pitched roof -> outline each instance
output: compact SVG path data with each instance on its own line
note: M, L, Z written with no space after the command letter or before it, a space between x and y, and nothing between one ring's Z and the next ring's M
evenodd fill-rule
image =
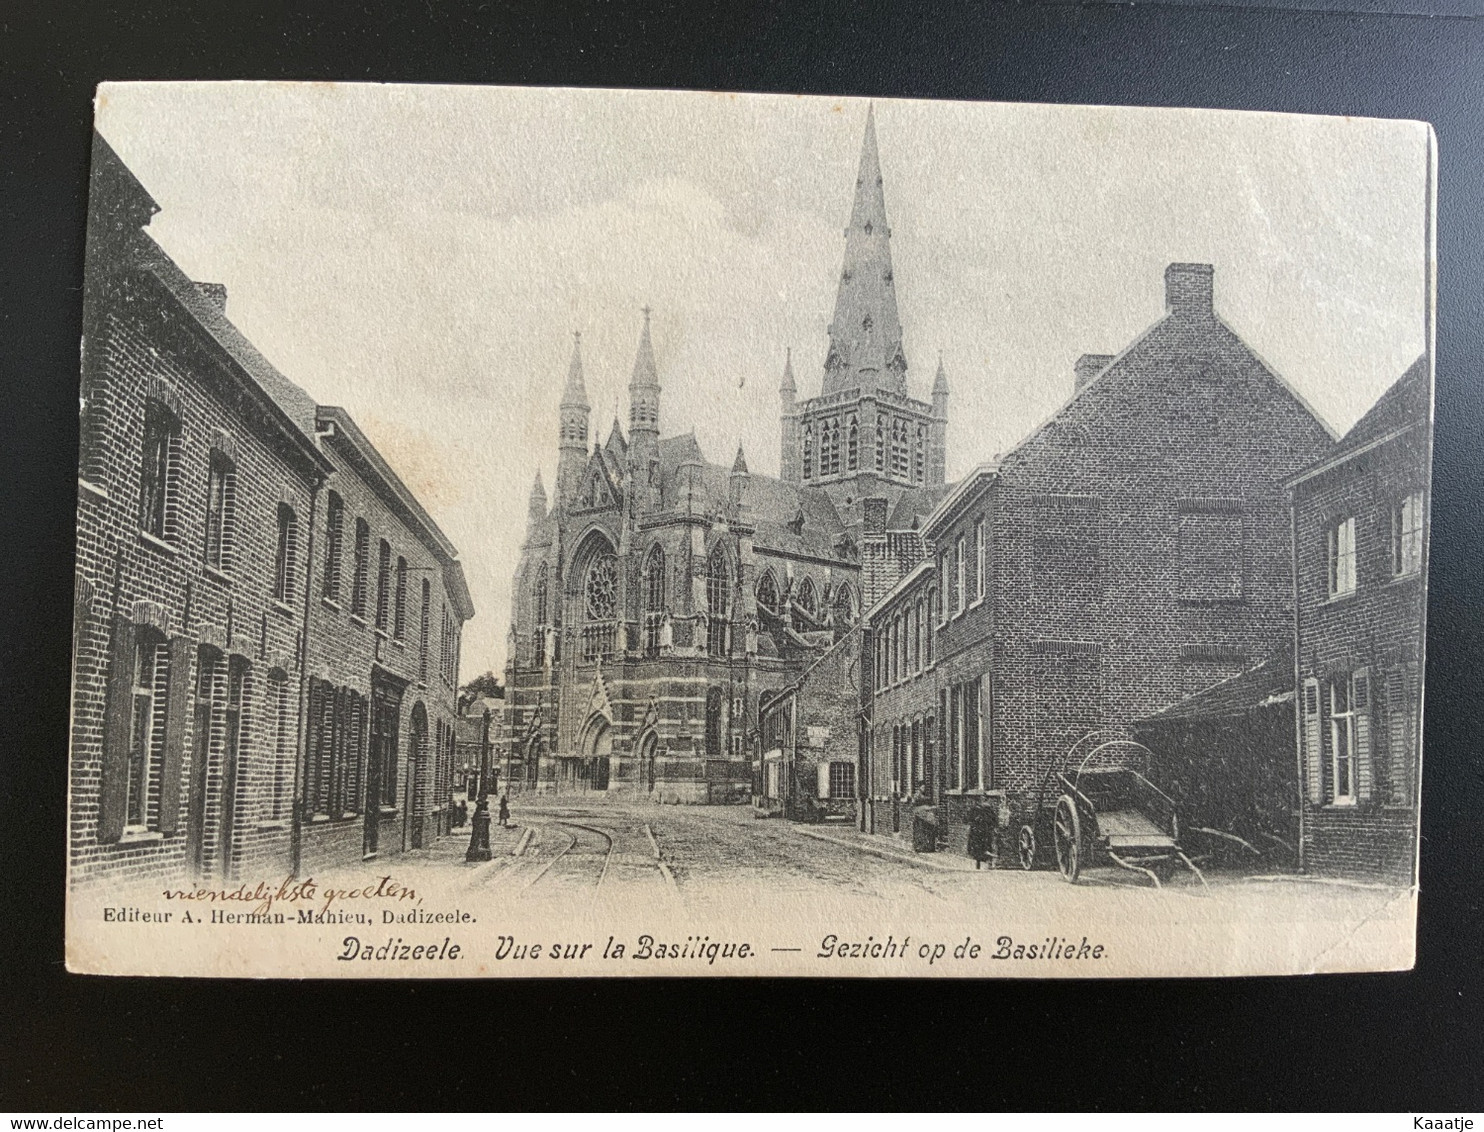
M1426 425L1430 418L1432 393L1430 368L1425 355L1419 357L1335 445L1319 459L1293 476L1288 482L1297 486L1343 464L1360 453L1379 446L1420 425Z
M1176 721L1240 717L1262 708L1278 706L1292 701L1294 673L1291 641L1248 669L1205 690L1182 700L1141 722L1156 724Z
M1430 368L1425 355L1417 358L1408 368L1344 436L1336 447L1335 455L1350 451L1406 426L1424 422L1428 419L1431 402Z
M207 296L151 238L146 260L140 265L228 357L279 412L300 447L312 451L317 462L324 463L314 442L316 411L316 401L275 368L237 329L227 318L222 304Z

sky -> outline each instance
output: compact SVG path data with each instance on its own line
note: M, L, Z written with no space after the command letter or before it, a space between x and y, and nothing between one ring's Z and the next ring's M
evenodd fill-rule
M707 458L729 464L740 442L753 473L778 474L778 383L790 348L802 398L819 391L866 113L865 100L731 94L355 84L107 84L97 98L97 127L161 206L148 230L193 279L226 284L228 317L279 369L322 403L346 407L460 550L477 612L464 631L462 677L503 670L511 591L534 475L554 484L558 406L577 330L581 335L593 441L606 440L615 416L627 423L626 390L647 305L662 388L661 435L694 431ZM950 384L948 479L1012 447L1071 395L1073 364L1081 353L1118 353L1163 314L1163 267L1176 260L1214 263L1217 313L1339 433L1349 427L1427 346L1428 130L1418 123L1227 112L876 100L875 113L910 391L926 400L940 355Z

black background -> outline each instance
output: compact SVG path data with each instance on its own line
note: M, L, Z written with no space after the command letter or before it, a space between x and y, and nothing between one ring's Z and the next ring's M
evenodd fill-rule
M1480 335L1484 26L1474 20L1160 5L804 4L315 4L21 3L0 7L0 233L0 449L4 458L0 682L0 1110L304 1108L896 1108L901 1107L1478 1109L1484 1066L1481 900L1484 772L1479 752L1481 651ZM1095 983L721 980L440 983L266 983L69 977L61 966L69 649L83 222L92 91L101 80L258 78L673 87L887 96L1225 107L1427 119L1440 145L1436 452L1418 969L1408 974L1229 981Z

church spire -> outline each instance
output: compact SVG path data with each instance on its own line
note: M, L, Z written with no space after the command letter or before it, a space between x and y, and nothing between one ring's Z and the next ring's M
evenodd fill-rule
M556 489L556 502L559 506L570 505L575 501L588 454L588 433L590 408L583 380L580 340L580 332L574 332L574 345L567 379L559 409L559 456Z
M865 390L885 388L904 393L906 368L889 245L890 229L887 221L873 107L867 115L855 191L834 315L829 331L830 343L822 392L826 395L855 387Z
M568 375L561 402L562 407L589 409L589 404L584 383L580 341L582 332L575 330L573 348Z
M642 309L644 321L629 388L630 404L630 437L636 441L644 440L643 434L648 434L657 441L659 426L660 387L652 344L650 322L651 309L647 306Z

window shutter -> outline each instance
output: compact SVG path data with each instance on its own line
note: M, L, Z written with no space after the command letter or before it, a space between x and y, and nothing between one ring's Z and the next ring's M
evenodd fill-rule
M1387 733L1386 737L1389 775L1390 798L1394 803L1407 804L1411 801L1411 779L1412 775L1410 705L1408 701L1406 674L1403 669L1394 669L1386 673L1384 680Z
M830 769L830 763L820 761L817 765L817 796L821 799L828 799L830 795L830 783L829 779Z
M193 717L191 693L191 671L196 641L184 635L170 640L168 647L168 678L159 801L159 829L166 836L176 833L179 826L181 772L187 738L187 722Z
M1304 679L1301 709L1303 718L1303 741L1308 797L1313 805L1323 804L1323 757L1319 683L1315 678Z
M1354 714L1355 738L1355 753L1357 800L1361 802L1369 801L1373 792L1373 778L1371 726L1371 704L1368 667L1356 670L1352 678L1352 710Z
M100 842L110 843L120 840L125 822L129 750L133 709L133 671L138 629L132 622L120 614L114 617L111 666L108 685L108 700L104 743L98 838Z

